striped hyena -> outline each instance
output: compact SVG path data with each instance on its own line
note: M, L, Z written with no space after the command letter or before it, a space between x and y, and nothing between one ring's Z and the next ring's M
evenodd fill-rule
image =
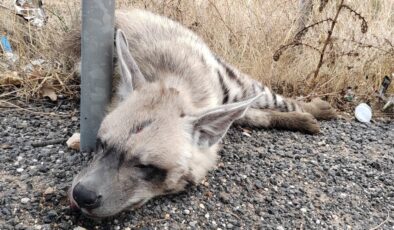
M185 27L167 18L142 10L116 11L116 34L115 38L117 67L121 77L115 96L115 104L103 121L98 132L96 154L91 164L75 177L70 190L69 196L73 207L78 207L89 216L100 217L111 216L127 208L140 206L155 196L182 191L187 183L198 183L214 165L216 161L219 142L233 122L258 128L276 128L300 131L313 134L319 132L319 126L316 119L329 119L335 117L335 112L328 104L318 98L308 103L299 102L273 93L270 89L241 72L211 51L201 38ZM74 33L73 50L79 52L79 33Z

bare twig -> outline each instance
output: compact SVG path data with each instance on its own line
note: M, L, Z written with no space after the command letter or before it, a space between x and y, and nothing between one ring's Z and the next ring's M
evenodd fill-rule
M371 230L377 230L378 229L382 226L387 222L388 222L388 221L390 218L390 210L388 210L387 217L384 221L377 226L370 229Z
M343 7L344 1L345 0L341 0L341 1L335 16L331 23L331 26L328 32L328 34L320 54L320 58L314 74L313 79L316 79L319 73L320 69L323 64L323 63L325 52L331 40L332 35L337 22L338 18Z
M32 146L35 147L42 147L50 145L63 144L68 140L65 138L60 138L62 139L57 139L44 141L40 141L31 143Z
M322 20L314 23L308 26L306 26L296 34L294 40L299 41L297 40L301 40L301 39L306 33L309 29L321 24L325 22L332 22L333 20L332 18L329 18Z
M10 106L9 108L16 108L12 110L15 111L20 110L34 114L48 115L55 116L64 117L68 117L71 115L67 114L57 114L53 113L39 112L35 111L24 108L21 107L10 102L4 100L0 100L0 104L2 103L6 104ZM10 111L9 109L8 111Z

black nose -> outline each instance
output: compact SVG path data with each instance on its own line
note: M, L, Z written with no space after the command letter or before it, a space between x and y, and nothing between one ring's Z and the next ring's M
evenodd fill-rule
M88 189L84 186L81 184L79 183L74 187L73 192L73 197L74 199L77 203L80 208L85 208L92 209L96 208L100 206L100 200L101 196L98 196L95 192Z

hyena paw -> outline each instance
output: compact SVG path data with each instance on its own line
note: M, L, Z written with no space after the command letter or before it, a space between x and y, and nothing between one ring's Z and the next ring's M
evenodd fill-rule
M319 98L314 98L311 102L303 104L305 105L303 106L306 111L307 112L313 115L316 119L323 120L328 120L336 118L337 116L335 109L331 107L331 106L328 102L324 101Z
M311 134L316 134L320 132L320 126L318 122L315 118L314 116L309 113L298 113L297 116L295 124L297 129L303 132Z

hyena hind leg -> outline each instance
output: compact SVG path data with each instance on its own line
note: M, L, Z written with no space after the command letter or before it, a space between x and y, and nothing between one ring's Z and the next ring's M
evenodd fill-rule
M252 108L249 108L246 112L243 118L236 121L236 124L238 124L252 127L263 128L284 129L283 130L299 131L304 133L313 134L319 133L320 127L317 121L310 113L294 112L282 112L270 110L264 110Z
M335 109L331 107L331 106L328 102L324 101L319 98L314 98L311 102L305 103L306 102L301 102L300 104L305 112L307 112L313 115L316 119L321 120L330 120L336 118L337 116Z

